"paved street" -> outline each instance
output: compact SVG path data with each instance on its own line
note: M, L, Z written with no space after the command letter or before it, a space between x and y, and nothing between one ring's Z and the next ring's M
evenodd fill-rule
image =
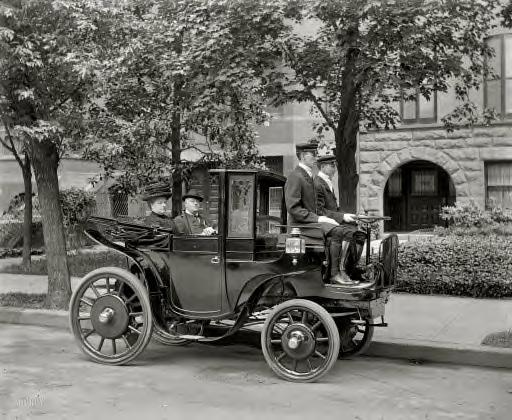
M70 333L58 329L0 324L0 419L135 419L142 420L165 419L336 419L509 419L512 408L512 371L444 365L415 365L407 362L367 358L358 358L351 361L339 361L331 373L318 384L292 384L277 379L266 365L260 352L255 348L239 346L217 347L198 345L173 349L152 343L134 365L122 367L107 367L89 362L76 347Z

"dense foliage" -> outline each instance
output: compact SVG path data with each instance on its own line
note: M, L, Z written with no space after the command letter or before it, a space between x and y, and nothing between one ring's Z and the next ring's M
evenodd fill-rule
M95 201L94 194L78 188L73 187L68 189L60 191L60 198L64 220L64 225L69 228L80 227L90 215L94 207Z
M400 245L398 278L396 290L404 292L422 294L442 294L462 296L497 298L501 297L512 297L512 236L487 235L460 236L450 235L445 237L434 236L426 240L409 242Z
M319 118L315 128L319 139L335 140L338 165L340 169L339 184L343 208L354 210L356 189L358 181L355 156L357 147L357 134L361 126L385 129L395 127L400 121L399 100L417 101L419 95L430 101L435 92L446 92L452 88L459 102L454 110L443 118L445 125L451 130L458 126L478 122L488 122L494 115L492 111L478 112L478 108L470 99L470 90L480 88L483 75L487 73L486 63L493 53L485 41L491 29L496 26L496 16L500 9L497 0L415 0L411 1L337 0L299 0L287 3L296 5L297 29L283 40L284 61L289 70L275 87L275 103L291 101L311 102L314 114Z
M110 56L102 57L102 79L96 90L97 98L87 111L89 122L84 142L79 145L87 156L100 162L104 167L107 175L115 175L119 184L127 191L132 191L152 179L174 175L174 200L179 201L181 174L191 166L201 164L212 166L221 163L227 166L246 167L257 162L256 128L268 119L264 94L265 86L274 69L279 57L277 48L272 44L286 27L280 3L267 0L219 0L214 2L201 0L134 0L119 10L115 23L109 28L108 37L111 46Z

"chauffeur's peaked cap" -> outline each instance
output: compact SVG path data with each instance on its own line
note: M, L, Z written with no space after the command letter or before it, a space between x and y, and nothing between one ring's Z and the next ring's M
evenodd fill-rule
M296 150L296 152L317 152L318 147L318 143L301 143L303 144L298 144L295 146Z
M317 162L318 164L334 162L336 161L336 157L333 155L329 155L326 155L318 157Z

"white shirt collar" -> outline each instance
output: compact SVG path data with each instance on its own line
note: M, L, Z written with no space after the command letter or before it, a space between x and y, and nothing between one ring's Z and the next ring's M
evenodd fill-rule
M185 210L185 213L190 215L194 217L197 217L195 214L190 212L191 211Z
M312 179L313 175L311 168L310 168L306 165L300 162L299 163L298 165L307 172L307 173Z
M326 174L321 171L319 171L318 174L318 176L324 180L327 184L332 192L334 193L334 188L331 179Z

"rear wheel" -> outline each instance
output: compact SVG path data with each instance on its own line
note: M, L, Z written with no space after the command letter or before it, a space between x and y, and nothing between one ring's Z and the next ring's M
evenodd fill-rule
M352 324L350 317L342 317L335 320L340 336L340 348L339 357L344 358L356 356L365 352L371 344L374 332L374 327L370 325L370 320L366 320L361 324Z
M312 382L319 379L329 371L335 363L339 354L340 339L336 325L330 314L322 307L314 302L302 299L294 299L277 305L268 316L264 324L261 336L261 342L264 356L271 369L281 378L295 382Z
M79 347L85 354L95 362L114 365L126 364L138 356L144 349L150 341L153 321L148 293L137 277L125 270L115 267L105 267L93 271L85 276L71 298L69 315L70 325Z

